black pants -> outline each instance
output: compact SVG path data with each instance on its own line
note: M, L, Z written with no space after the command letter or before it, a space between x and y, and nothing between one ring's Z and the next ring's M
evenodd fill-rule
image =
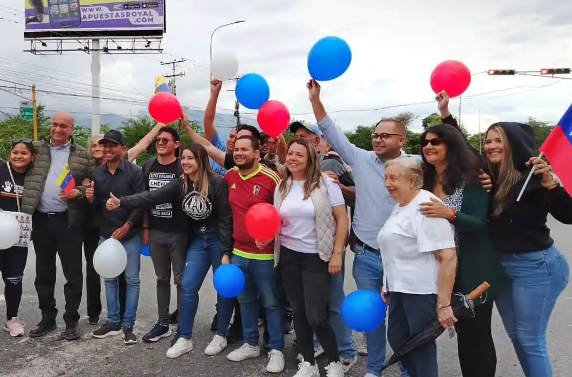
M64 320L68 326L75 326L79 320L80 316L78 310L81 302L83 282L82 257L83 228L69 227L67 213L52 215L35 212L33 216L33 242L36 255L36 272L35 287L38 295L39 305L42 315L42 322L50 324L55 322L57 316L56 301L54 295L56 279L56 255L59 254L63 272L66 282L64 286L65 306Z
M294 326L300 350L304 360L315 365L313 341L313 334L315 334L328 357L330 362L339 362L339 356L335 334L329 322L328 311L328 306L330 294L330 276L327 263L321 260L318 254L299 253L281 246L281 252L279 268L287 297L292 306Z
M98 246L100 237L99 228L86 228L84 235L84 252L86 263L86 278L85 278L87 297L87 314L89 318L95 318L99 317L102 311L101 294L101 279L99 275L95 270L93 264L93 257Z
M493 307L493 300L482 305L475 307L475 318L471 318L459 319L455 326L457 332L458 342L458 349L459 359L463 377L494 377L496 372L497 357L493 339L491 332L491 322Z
M4 293L6 302L7 314L7 320L17 317L22 295L22 283L25 266L27 261L28 249L24 247L12 247L5 250L0 250L0 273L5 284Z

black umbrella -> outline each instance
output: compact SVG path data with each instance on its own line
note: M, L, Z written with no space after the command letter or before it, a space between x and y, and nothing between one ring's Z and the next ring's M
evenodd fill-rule
M445 330L441 325L439 321L435 321L429 325L426 329L411 337L398 349L394 353L388 361L384 363L382 371L401 360L406 355L413 350L422 345L439 337ZM486 281L467 295L465 295L458 293L453 296L452 302L453 312L456 318L471 318L475 316L473 302L484 294L490 286Z

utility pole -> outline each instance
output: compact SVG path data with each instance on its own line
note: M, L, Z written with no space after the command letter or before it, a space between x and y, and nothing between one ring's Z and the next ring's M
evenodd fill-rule
M186 59L182 59L180 60L174 60L170 62L164 62L166 63L161 62L161 65L171 65L172 67L172 74L170 75L164 75L165 78L170 78L172 81L172 92L176 97L176 78L185 76L185 72L183 71L179 73L176 72L176 69L177 65L186 61ZM178 126L178 130L179 136L181 133L182 121L180 120L179 119Z
M171 65L172 67L172 74L170 75L164 75L165 78L172 78L173 82L172 90L174 95L176 96L176 78L179 77L185 76L185 72L184 71L179 73L176 72L176 69L177 65L186 61L186 59L182 59L180 60L176 60L169 62L161 62L161 65Z
M36 86L32 84L32 98L33 118L33 139L34 141L38 141L38 118L37 114L36 93Z
M240 104L237 98L235 101L235 107L234 116L236 117L237 123L237 127L241 124L240 115L239 108L240 110ZM241 77L241 75L239 75L235 77L232 79L237 82Z
M481 125L481 110L479 107L478 112L478 129L479 147L479 153L482 153L482 144Z

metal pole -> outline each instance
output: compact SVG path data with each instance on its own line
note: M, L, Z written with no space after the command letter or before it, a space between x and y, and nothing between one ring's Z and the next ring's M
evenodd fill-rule
M33 139L34 141L38 141L38 118L37 114L36 93L36 86L32 84L32 97L33 117Z
M212 71L210 67L210 63L212 62L212 55L213 39L215 32L221 28L232 25L245 22L247 20L241 20L233 22L227 24L221 25L216 28L215 28L211 34L210 40L209 57L209 82L212 81Z
M481 109L478 109L478 130L479 148L479 153L482 153L482 144L481 125Z
M458 121L460 126L461 124L461 112L462 100L462 96L459 96L459 121Z
M92 89L92 135L100 134L100 73L101 69L100 60L100 43L99 39L93 39L92 42L92 58L91 67Z

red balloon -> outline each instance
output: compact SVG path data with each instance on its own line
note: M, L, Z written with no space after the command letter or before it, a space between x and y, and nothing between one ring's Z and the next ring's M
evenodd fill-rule
M166 92L159 92L153 96L149 104L148 109L151 116L156 122L167 124L173 122L182 117L183 111L178 99L173 94Z
M287 129L290 122L290 114L286 106L282 102L275 100L270 100L263 104L260 108L257 116L257 120L260 127L265 133L272 137L276 137L283 133Z
M258 203L251 207L247 212L245 220L248 233L256 240L260 242L265 242L274 238L277 234L281 225L281 217L277 209L273 205L266 203Z
M438 93L445 89L450 98L453 98L459 96L464 93L471 83L471 74L469 69L466 65L459 61L453 60L449 60L441 63L434 69L431 75L430 80L431 87L434 92Z

